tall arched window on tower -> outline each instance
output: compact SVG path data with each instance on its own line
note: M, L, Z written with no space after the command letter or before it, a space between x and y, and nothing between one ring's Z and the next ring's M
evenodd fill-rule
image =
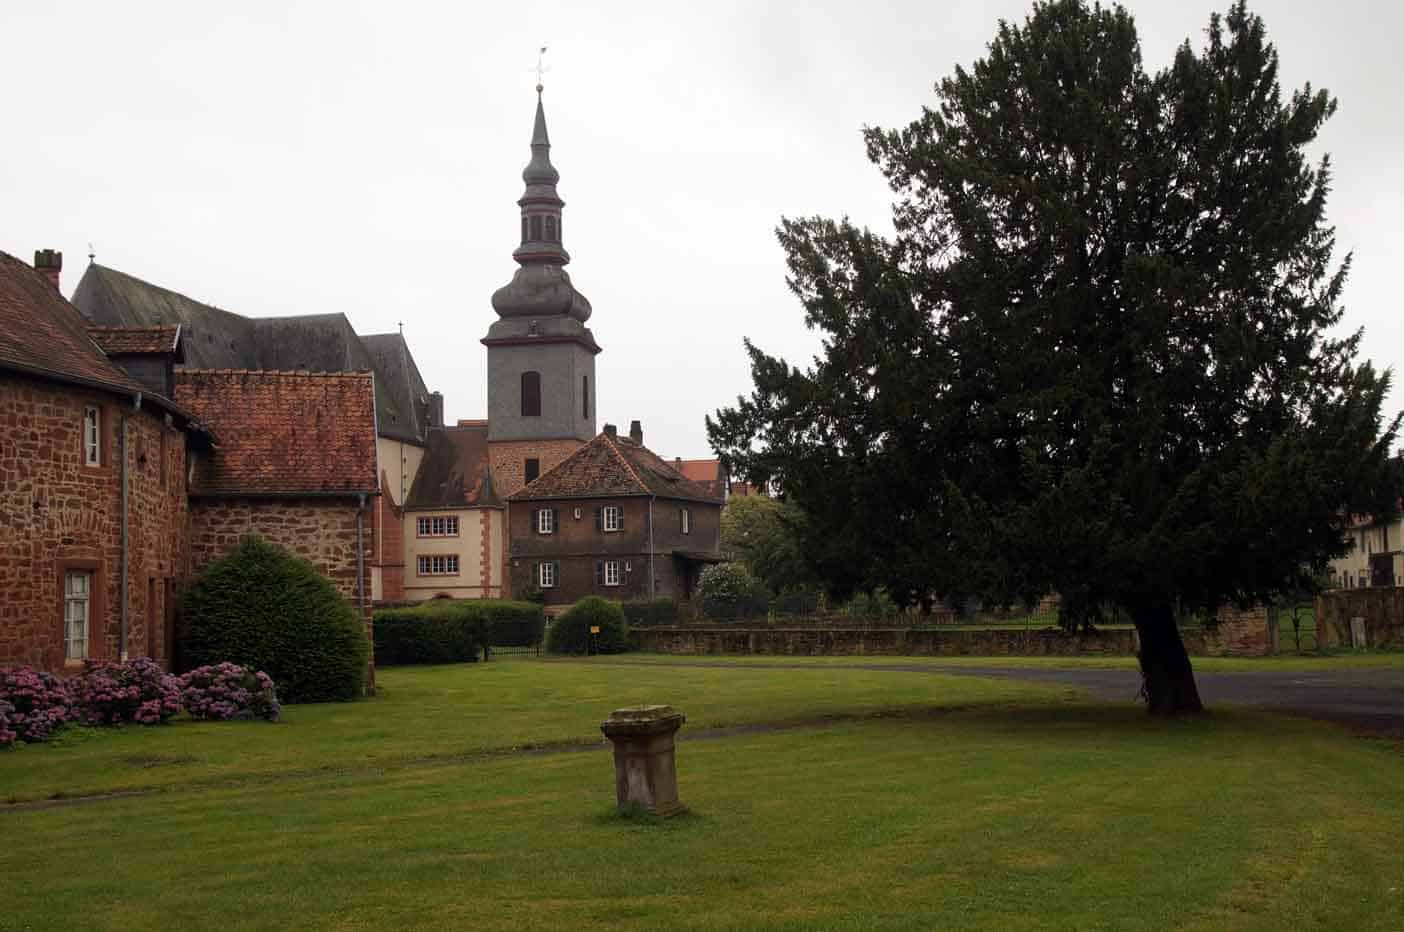
M524 243L528 241L529 228L528 227L528 218L524 216L521 219L521 224L522 228L521 233L521 241Z
M541 417L541 390L540 373L535 371L527 371L521 375L521 414L525 417Z
M557 222L554 216L548 215L545 222L546 240L554 243L559 241L557 235Z
M542 216L533 214L530 218L530 237L532 241L539 242L542 240Z

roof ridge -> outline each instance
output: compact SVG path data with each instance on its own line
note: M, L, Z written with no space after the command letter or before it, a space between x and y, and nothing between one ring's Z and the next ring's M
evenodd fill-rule
M331 378L372 379L374 374L373 370L333 371L226 368L205 368L181 366L176 369L177 374L223 374L270 375L305 378L310 377Z
M628 472L639 485L647 492L652 494L652 490L648 483L643 480L635 470L629 460L618 447L618 438L607 433L601 433L601 437L605 438L606 443Z

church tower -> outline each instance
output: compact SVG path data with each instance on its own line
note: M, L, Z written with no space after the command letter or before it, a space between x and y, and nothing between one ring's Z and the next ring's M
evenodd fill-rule
M518 203L521 209L520 243L512 255L519 266L510 282L492 294L492 305L498 317L483 340L488 356L488 436L499 494L507 495L547 470L596 434L595 357L601 350L585 323L592 313L589 301L574 288L564 267L570 258L562 243L562 202L556 190L559 174L550 162L549 143L539 83L530 161L522 173L526 188Z

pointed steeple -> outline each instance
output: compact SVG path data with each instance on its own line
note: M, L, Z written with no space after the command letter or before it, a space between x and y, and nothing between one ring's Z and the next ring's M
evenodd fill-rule
M501 317L535 317L568 316L582 323L590 316L590 303L572 286L564 268L571 258L562 245L562 211L564 204L555 189L560 175L550 160L550 145L542 98L542 85L536 87L538 95L531 144L531 159L521 174L526 188L518 202L521 212L521 239L512 256L521 266L511 282L493 294L492 305Z

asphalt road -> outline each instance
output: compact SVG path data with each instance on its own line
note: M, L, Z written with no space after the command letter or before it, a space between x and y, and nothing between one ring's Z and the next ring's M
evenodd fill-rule
M1382 669L1342 669L1304 672L1264 671L1226 673L1196 672L1196 680L1205 705L1234 704L1266 707L1342 724L1358 730L1404 741L1404 670ZM1038 667L945 665L927 663L902 667L911 670L1060 683L1083 689L1105 699L1133 701L1140 688L1140 675L1134 670Z

